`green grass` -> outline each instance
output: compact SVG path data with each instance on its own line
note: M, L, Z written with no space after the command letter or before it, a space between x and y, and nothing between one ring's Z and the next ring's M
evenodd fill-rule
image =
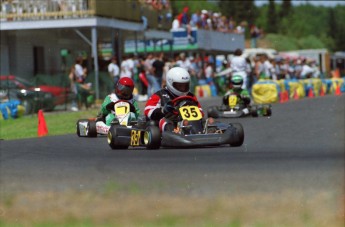
M60 135L67 134L76 133L76 123L78 119L87 118L95 118L98 112L98 109L90 109L85 111L73 112L64 112L60 111L44 113L44 117L48 130L48 136L55 135ZM15 139L32 138L37 137L38 125L38 114L33 114L14 119L0 120L0 139L11 140Z

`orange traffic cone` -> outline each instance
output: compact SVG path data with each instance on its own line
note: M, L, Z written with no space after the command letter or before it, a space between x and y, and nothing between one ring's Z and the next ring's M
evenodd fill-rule
M323 87L324 86L321 86L320 91L320 96L324 96L325 94Z
M337 85L335 90L335 94L336 96L340 96L341 94L340 86L338 85Z
M314 94L312 90L312 89L309 89L308 93L308 97L311 98L315 97L314 96Z
M199 92L198 90L199 97L203 97L204 96L202 87L199 87Z
M295 99L293 100L298 100L299 98L299 96L296 89L294 92L293 98Z
M38 112L38 136L40 137L44 136L48 134L48 130L47 127L43 113L42 109L41 111L40 109Z
M288 101L288 92L286 91L282 92L280 94L280 103L284 103Z

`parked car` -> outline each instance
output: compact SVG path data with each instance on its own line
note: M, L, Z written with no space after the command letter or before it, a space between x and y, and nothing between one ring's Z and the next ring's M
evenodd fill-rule
M25 113L27 114L36 112L40 109L47 111L52 111L57 105L61 105L66 103L70 94L70 89L65 87L45 85L34 86L33 84L26 80L22 78L16 76L10 75L2 75L0 78L0 100L9 100L18 99L25 108Z

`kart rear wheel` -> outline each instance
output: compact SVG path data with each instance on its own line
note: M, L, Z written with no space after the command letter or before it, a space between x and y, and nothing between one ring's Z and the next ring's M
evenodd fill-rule
M271 116L272 114L271 108L269 107L267 107L266 114L266 116Z
M109 130L107 136L107 141L109 145L113 150L128 149L128 146L120 145L118 145L117 140L118 140L117 133L117 129L118 127L112 125Z
M88 137L97 137L96 121L90 120L89 121L87 125L86 133Z
M257 107L252 107L251 109L251 113L252 117L258 117L258 113L257 109L258 111Z
M159 127L153 126L148 126L145 131L144 134L143 142L146 146L147 149L159 149L159 148L161 144L161 135Z
M239 123L233 123L231 124L236 130L235 137L233 141L231 143L230 141L230 146L237 147L242 145L244 141L244 133L243 126Z

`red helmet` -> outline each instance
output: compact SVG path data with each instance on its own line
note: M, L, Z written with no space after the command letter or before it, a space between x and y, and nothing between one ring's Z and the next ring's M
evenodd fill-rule
M123 77L119 79L119 80L115 86L115 93L118 97L120 99L128 100L132 98L132 94L134 89L134 83L132 79L128 77Z

